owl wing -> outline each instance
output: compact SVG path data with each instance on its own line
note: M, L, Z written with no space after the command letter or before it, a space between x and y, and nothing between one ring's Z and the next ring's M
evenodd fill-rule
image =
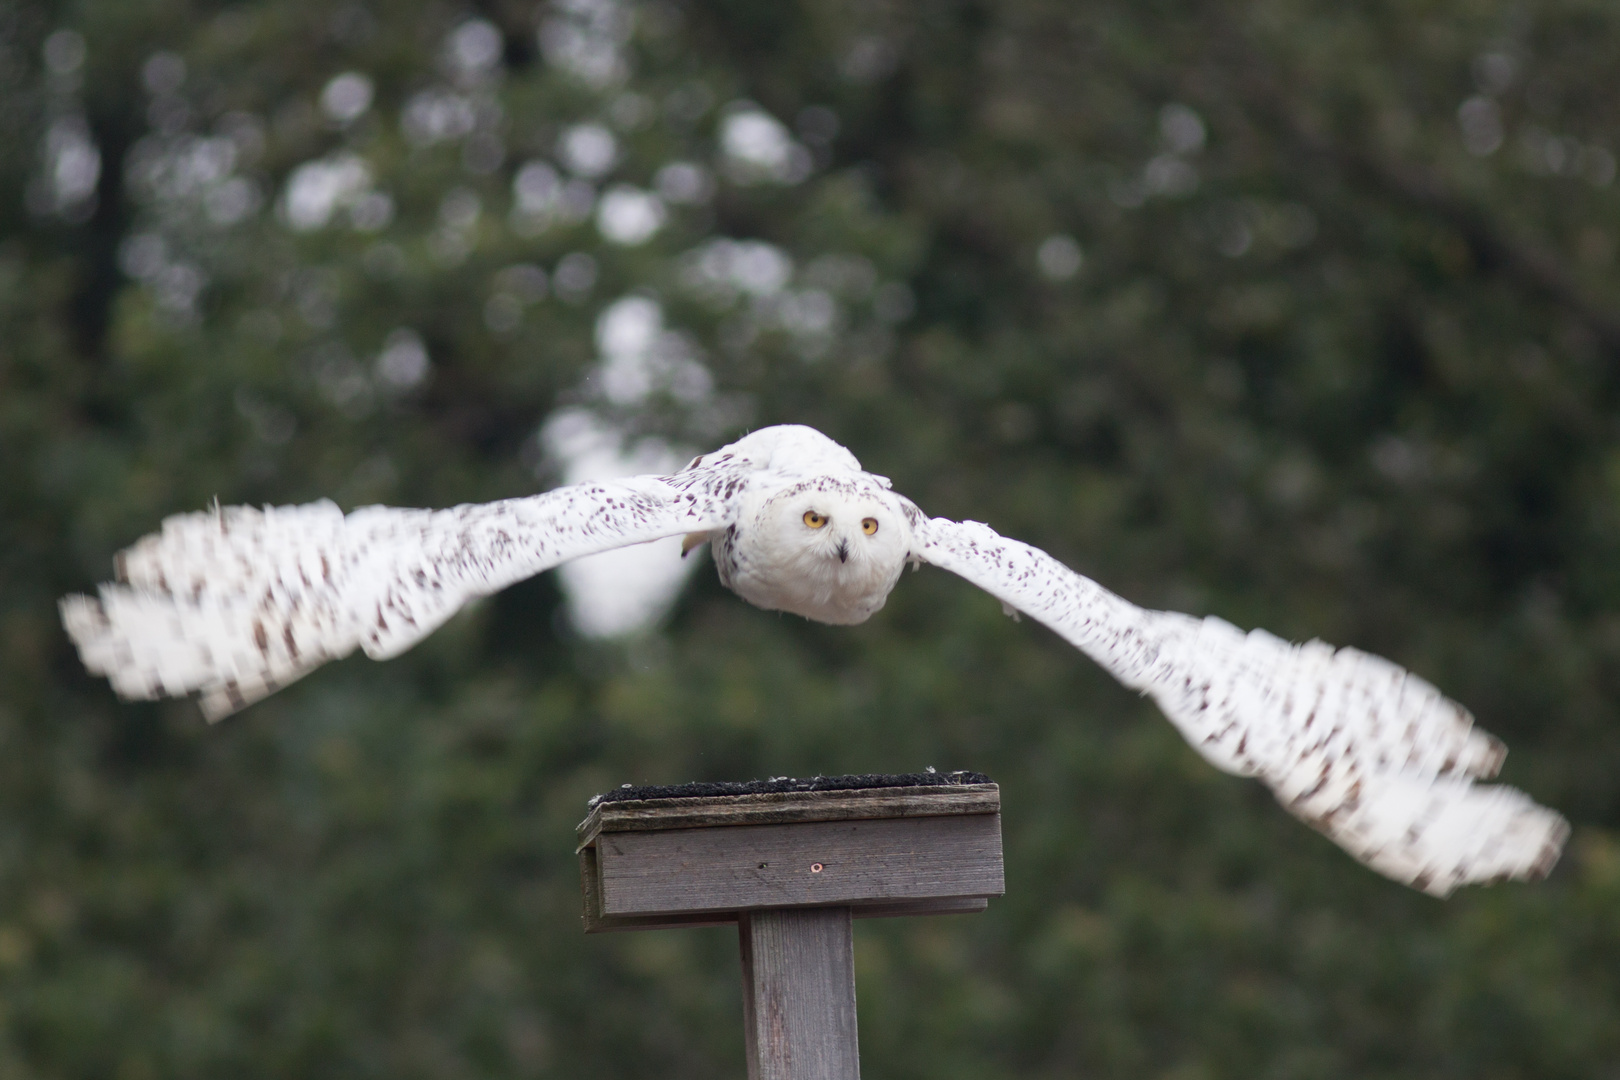
M358 647L377 660L398 655L426 636L466 603L570 559L674 535L725 528L755 465L738 455L718 453L671 477L646 476L563 487L536 496L434 511L370 506L345 515L331 501L281 508L231 507L175 516L116 558L117 583L101 585L98 598L71 595L60 602L63 623L90 672L105 676L125 699L153 699L199 691L204 714L216 721Z
M1260 630L1244 633L1222 620L1141 609L1071 570L1040 550L1000 536L984 524L935 518L919 523L917 557L964 578L1055 631L1131 688L1150 696L1193 747L1211 763L1228 772L1256 777L1268 785L1284 807L1384 875L1440 897L1467 883L1543 877L1555 863L1569 828L1564 818L1510 787L1475 783L1495 775L1506 755L1504 744L1474 726L1470 713L1418 677L1377 656L1321 643L1291 644Z

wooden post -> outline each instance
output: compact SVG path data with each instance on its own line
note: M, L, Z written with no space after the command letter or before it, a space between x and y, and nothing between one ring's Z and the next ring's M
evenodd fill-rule
M578 830L586 933L737 923L739 929L749 1080L859 1080L851 921L858 918L982 911L1003 889L999 789L979 773L929 773L622 789L597 798Z
M770 909L741 913L738 926L742 966L745 1037L750 1080L859 1080L859 1067L851 910L847 907Z

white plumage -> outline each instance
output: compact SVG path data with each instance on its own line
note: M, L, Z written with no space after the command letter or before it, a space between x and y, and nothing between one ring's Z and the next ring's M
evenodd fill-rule
M947 568L1058 633L1125 684L1153 698L1192 746L1217 768L1265 781L1283 805L1380 873L1442 897L1463 883L1544 876L1556 860L1569 828L1563 818L1510 787L1474 783L1497 773L1506 749L1428 683L1381 658L1316 642L1296 646L1259 630L1245 633L1220 620L1140 609L1030 546L1001 537L984 524L928 517L834 442L808 427L764 428L667 476L573 485L528 498L435 511L370 507L345 515L331 502L276 509L227 508L175 517L118 557L117 583L61 602L64 623L89 671L106 676L125 699L199 694L205 715L217 720L357 647L378 660L402 653L469 601L575 557L673 535L709 542L723 584L754 604L836 624L861 623L882 606L908 561Z

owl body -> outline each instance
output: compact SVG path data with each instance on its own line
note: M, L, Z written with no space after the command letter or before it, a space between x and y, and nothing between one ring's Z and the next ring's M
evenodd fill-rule
M863 622L883 606L908 560L915 560L913 522L922 518L919 509L890 489L887 479L865 472L851 452L812 428L790 425L763 429L693 463L692 468L729 453L757 464L740 496L736 520L724 529L688 538L688 548L697 540L709 539L720 582L747 601L763 609L785 611L828 624L851 625Z
M912 530L901 499L865 474L811 476L779 487L762 485L752 498L744 498L738 521L715 536L712 551L722 584L757 607L794 613L821 622L839 625L859 624L882 608L912 553Z

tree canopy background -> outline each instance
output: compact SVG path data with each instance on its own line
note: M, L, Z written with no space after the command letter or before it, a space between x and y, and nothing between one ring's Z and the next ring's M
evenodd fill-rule
M1004 788L1008 893L985 916L861 924L856 943L864 1064L870 1077L1620 1077L1620 467L1619 10L1597 1L1055 0L568 2L9 0L0 16L0 1077L707 1077L743 1074L734 937L720 930L583 938L571 833L589 795L619 784L955 767L988 771ZM111 555L172 513L222 502L444 505L528 493L566 478L568 431L653 459L779 421L817 425L935 514L989 521L1136 600L1380 652L1445 688L1513 747L1504 776L1575 821L1570 849L1549 882L1469 890L1442 904L1380 879L1286 816L1261 787L1208 769L1157 714L1044 631L938 571L906 576L883 613L851 631L750 609L700 568L660 624L616 640L578 633L552 574L484 602L399 661L338 663L212 730L188 702L124 705L80 668L57 622L55 598L108 577Z

